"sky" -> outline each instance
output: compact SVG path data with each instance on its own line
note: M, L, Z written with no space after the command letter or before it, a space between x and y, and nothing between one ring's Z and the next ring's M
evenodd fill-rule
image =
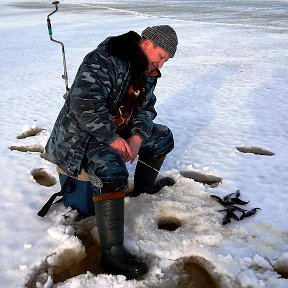
M283 288L288 286L288 236L287 212L288 190L286 182L288 169L287 158L287 92L288 26L283 14L287 9L287 1L241 1L242 6L233 1L200 1L160 1L157 6L151 1L99 1L96 6L92 1L65 1L51 18L54 38L65 43L69 86L84 56L108 36L121 34L131 30L141 33L147 26L169 24L178 32L179 44L176 55L163 66L156 90L158 115L155 122L168 125L174 134L175 148L166 159L161 172L175 179L176 185L162 189L158 194L125 199L125 246L149 262L149 273L139 280L127 281L124 276L107 275L102 272L73 272L89 255L95 263L99 252L94 217L78 221L76 212L60 204L55 205L44 219L37 216L37 212L53 193L58 192L60 188L55 166L40 157L58 114L64 102L65 85L61 76L63 72L61 47L49 40L45 18L54 9L49 1L1 1L0 8L0 78L0 118L2 130L0 141L1 196L0 207L1 222L0 287L82 287L189 287L193 281L191 263L200 265L219 287L255 287ZM210 195L224 196L238 190L241 200L250 201L243 209L260 208L255 215L240 221L232 220L230 224L222 225L224 207ZM212 186L195 181L195 175L220 178L222 182ZM163 222L178 227L174 232L158 228ZM131 188L135 165L128 164ZM271 156L243 152L254 152L258 149L270 152ZM89 240L92 244L92 253L88 245Z

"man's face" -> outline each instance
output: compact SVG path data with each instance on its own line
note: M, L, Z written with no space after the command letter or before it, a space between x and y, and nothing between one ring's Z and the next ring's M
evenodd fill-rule
M167 51L156 45L151 41L147 39L147 40L144 41L141 46L143 50L147 57L149 63L146 72L149 72L157 68L159 68L160 69L163 65L170 57L169 53Z

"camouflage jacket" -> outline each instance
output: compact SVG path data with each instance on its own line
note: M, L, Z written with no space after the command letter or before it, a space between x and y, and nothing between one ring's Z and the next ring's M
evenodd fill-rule
M45 148L45 153L48 160L61 167L69 176L77 176L80 171L82 159L86 152L87 145L92 136L100 143L110 144L118 137L117 128L112 121L114 112L127 90L131 79L131 71L139 70L144 72L148 64L147 59L145 55L138 44L140 37L137 33L131 31L122 35L108 38L104 41L94 50L87 55L80 66L65 102L54 125L52 132ZM129 124L131 135L138 134L145 140L150 137L153 125L153 120L157 114L154 108L156 98L154 94L154 90L157 82L157 77L161 76L160 72L157 68L158 76L146 76L145 92L145 96L143 101L139 108L134 112Z

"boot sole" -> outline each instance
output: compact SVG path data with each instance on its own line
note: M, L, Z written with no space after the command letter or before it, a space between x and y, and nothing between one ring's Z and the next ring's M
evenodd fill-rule
M148 267L139 267L139 269L132 271L122 271L122 272L112 266L112 265L101 260L100 265L103 270L107 273L114 275L124 275L127 279L128 280L134 279L138 279L146 274L147 274L148 270L149 270Z

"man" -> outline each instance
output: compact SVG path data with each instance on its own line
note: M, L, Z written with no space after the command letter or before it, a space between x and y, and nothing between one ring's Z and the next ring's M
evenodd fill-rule
M128 252L123 245L124 239L124 191L127 187L128 172L125 163L132 162L139 156L139 161L136 166L134 181L134 189L131 196L137 196L143 193L157 193L164 185L173 185L174 181L167 177L155 182L159 170L166 156L174 147L172 132L165 126L153 123L156 113L154 107L156 99L153 93L157 80L161 75L159 70L168 59L174 57L178 42L176 33L173 28L167 25L147 27L143 32L141 36L132 31L122 35L108 38L85 57L79 69L64 105L57 119L45 150L49 159L72 177L77 177L82 168L91 175L96 175L104 184L101 190L91 183L91 188L95 196L94 201L97 224L102 250L101 265L104 270L113 274L124 274L129 280L147 274L148 268L147 264Z

